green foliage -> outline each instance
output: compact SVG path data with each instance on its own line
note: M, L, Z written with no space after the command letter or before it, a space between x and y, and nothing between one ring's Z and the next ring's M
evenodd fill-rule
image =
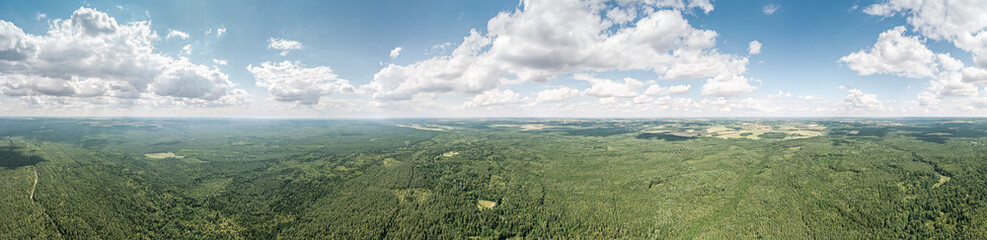
M693 137L688 137L680 136L664 133L641 133L634 137L640 139L652 139L656 140L675 141L681 141L686 140L693 139Z
M787 137L789 135L783 132L766 132L757 136L760 138L765 139L783 139Z
M980 119L946 119L805 121L827 127L828 135L796 139L777 130L759 135L764 140L722 139L704 133L711 126L739 126L746 122L727 120L409 120L375 121L120 119L83 120L57 119L0 119L0 239L453 239L480 238L561 239L670 238L740 239L757 238L786 239L977 239L987 234L987 125ZM185 158L152 159L143 154L169 151ZM397 126L410 124L447 127L440 131ZM539 131L504 126L543 124L549 127ZM763 126L791 125L792 121L756 121ZM491 209L477 205L481 200L496 203ZM698 133L695 138L673 133Z

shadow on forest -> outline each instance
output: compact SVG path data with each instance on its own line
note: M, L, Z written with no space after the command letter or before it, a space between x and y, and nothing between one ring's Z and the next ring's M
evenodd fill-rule
M663 133L642 133L636 136L637 139L652 139L656 140L675 141L682 141L686 140L693 139L693 137L686 137L669 134Z
M35 156L28 156L24 154L25 149L23 147L11 146L0 146L0 168L9 169L13 169L25 166L34 165L40 162L45 161L43 158Z

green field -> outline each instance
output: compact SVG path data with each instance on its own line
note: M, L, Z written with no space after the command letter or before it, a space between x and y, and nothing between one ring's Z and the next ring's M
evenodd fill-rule
M981 119L711 119L604 120L584 119L356 120L149 119L0 118L0 239L465 239L543 238L584 239L977 239L987 235L987 119Z

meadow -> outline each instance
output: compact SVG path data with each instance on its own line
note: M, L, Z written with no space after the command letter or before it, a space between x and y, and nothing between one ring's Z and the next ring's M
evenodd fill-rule
M987 233L987 119L454 119L310 120L130 118L73 119L69 118L0 118L0 239L507 239L512 238L617 239L918 239L983 238Z

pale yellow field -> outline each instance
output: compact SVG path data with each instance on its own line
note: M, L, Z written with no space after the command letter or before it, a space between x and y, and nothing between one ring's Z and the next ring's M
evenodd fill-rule
M482 200L478 199L477 201L477 205L478 209L482 210L487 209L491 209L495 207L496 206L496 202L486 200Z
M537 123L539 124L497 124L491 125L489 126L498 127L504 127L521 128L521 131L524 131L541 130L551 126L549 126L544 124Z
M398 189L392 190L400 202L413 201L419 203L423 203L427 201L432 196L431 190L423 188L411 188L409 189Z
M401 127L405 127L422 130L433 131L445 131L455 129L452 127L439 125L427 124L429 125L410 124L408 125L404 124L399 124L396 126Z
M932 188L934 188L938 187L947 182L951 179L951 178L947 176L940 175L940 177L939 181L935 184L934 184Z
M146 157L158 159L171 158L176 158L180 159L186 157L184 156L180 156L176 155L172 152L166 152L164 153L153 153L145 154Z
M450 157L460 154L460 152L455 151L452 151L444 153L443 152L442 157Z
M825 127L816 124L798 125L783 125L774 127L767 125L762 125L755 123L743 123L738 126L742 129L738 130L722 125L717 125L709 127L704 131L711 133L715 133L717 138L728 139L736 139L743 138L756 140L759 139L759 135L769 132L783 132L789 135L784 139L793 139L806 138L818 136L825 134ZM746 136L741 135L749 132L750 134ZM798 134L802 136L794 136L794 134Z

